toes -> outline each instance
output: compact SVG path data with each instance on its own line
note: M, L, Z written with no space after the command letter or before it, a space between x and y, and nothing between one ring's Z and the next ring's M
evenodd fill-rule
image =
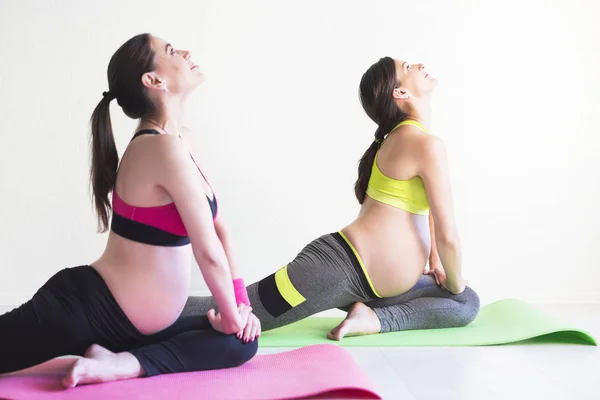
M62 385L66 388L70 388L74 387L72 376L68 375L61 380Z
M99 350L97 350L97 346L96 344L92 344L87 350L84 355L85 358L92 358L94 353L95 353Z
M332 340L340 341L343 337L344 336L341 330L339 330L335 332L332 338Z
M73 365L67 374L62 380L63 387L70 388L75 387L77 384L80 376L84 367L80 362L78 359Z
M97 344L92 344L87 350L85 354L84 355L85 358L100 358L105 356L109 356L113 354L111 351Z
M339 328L339 326L330 331L327 335L327 337L331 340L335 340L336 333Z
M344 322L343 322L327 334L330 340L334 340L339 341L343 336L342 331L344 326Z

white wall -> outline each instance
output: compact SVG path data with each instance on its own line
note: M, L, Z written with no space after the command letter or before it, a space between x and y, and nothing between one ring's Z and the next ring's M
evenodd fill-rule
M101 252L107 236L95 234L95 221L88 193L88 119L106 87L106 68L111 54L128 38L145 30L164 37L180 48L190 48L209 78L194 99L188 118L204 147L203 160L219 196L223 214L230 223L238 255L247 280L253 282L288 262L311 239L340 228L353 219L359 209L352 193L358 159L369 144L375 128L358 105L357 86L363 71L380 57L387 55L425 63L440 82L435 101L433 132L445 139L449 150L457 217L463 240L465 274L485 302L515 296L534 302L569 302L600 301L600 261L595 245L600 239L599 178L600 124L596 116L600 103L598 7L593 0L429 1L222 1L112 1L3 0L0 9L0 305L14 305L26 300L58 269L92 262ZM121 152L134 126L115 105L112 114ZM207 290L196 270L192 291Z

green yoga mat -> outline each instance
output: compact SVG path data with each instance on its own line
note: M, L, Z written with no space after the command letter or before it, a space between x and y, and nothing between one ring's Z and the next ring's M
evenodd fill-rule
M287 326L263 333L259 341L259 347L297 347L322 343L337 343L343 346L353 347L386 346L472 346L495 345L519 342L587 344L597 345L596 340L588 333L562 321L520 300L508 299L498 301L481 308L478 317L466 327L456 328L394 332L356 337L347 337L339 342L333 342L327 339L327 333L341 322L342 318L328 317L312 317Z

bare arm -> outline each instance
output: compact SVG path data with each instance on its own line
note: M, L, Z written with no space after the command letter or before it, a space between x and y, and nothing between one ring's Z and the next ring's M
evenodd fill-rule
M234 258L233 246L229 232L222 218L223 213L220 211L214 223L216 233L224 249L228 262L233 281L235 295L237 304L242 303L248 305L250 305L244 281L242 277L237 263ZM185 142L187 146L192 149L197 149L197 142L189 129L182 127L181 131Z
M228 262L231 274L234 280L241 277L238 267L233 255L233 248L230 235L226 226L219 214L215 222L215 227L216 233L224 249Z
M228 262L231 274L234 280L240 276L239 270L237 269L237 265L234 261L233 250L229 233L221 216L221 211L214 222L214 227L217 235L224 249ZM181 127L181 132L184 143L195 153L198 146L192 133L187 127Z
M222 244L217 235L212 219L211 211L200 183L198 171L191 159L184 143L178 138L165 135L157 137L155 160L159 163L160 179L160 185L169 193L175 204L188 233L191 243L194 256L199 266L204 279L218 306L226 333L232 333L239 332L245 326L245 322L240 316L235 299L231 275L227 258Z
M448 164L445 148L441 140L432 136L428 136L423 139L421 148L422 154L419 170L419 174L424 182L435 226L434 235L436 248L447 277L447 288L454 293L460 293L464 288L464 282L462 278L461 253L461 248L454 216Z
M433 216L432 214L429 215L430 237L431 249L429 259L429 270L432 271L437 268L443 271L443 267L438 253L436 241L435 236L435 226Z

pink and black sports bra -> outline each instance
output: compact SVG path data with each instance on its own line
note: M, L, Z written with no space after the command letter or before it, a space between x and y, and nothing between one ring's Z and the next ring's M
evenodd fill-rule
M127 204L117 195L116 187L113 191L112 207L113 211L111 225L111 230L118 235L134 241L152 245L172 247L186 245L190 243L187 231L174 203L152 207L138 207ZM207 197L213 216L213 222L217 218L218 208L217 201L213 191L213 199ZM135 134L132 140L139 136L146 134L161 134L155 130L141 130ZM204 175L198 166L199 172L206 181Z

